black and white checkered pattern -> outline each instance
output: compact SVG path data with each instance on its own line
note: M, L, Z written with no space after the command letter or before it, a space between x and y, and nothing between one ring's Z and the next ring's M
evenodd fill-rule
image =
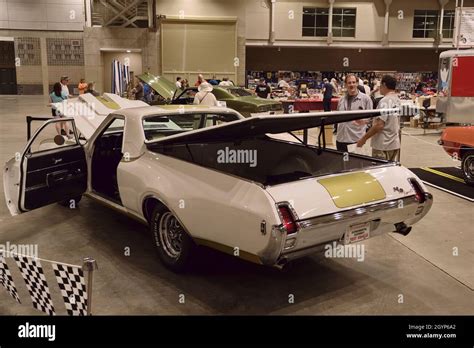
M10 294L17 302L21 304L21 302L18 294L12 277L7 264L6 263L3 255L0 252L0 284L4 286Z
M33 258L22 256L14 256L31 297L33 303L33 307L50 315L54 315L55 312L48 286L40 261Z
M87 315L87 290L85 282L84 275L82 268L67 265L52 263L52 265L66 308L68 315L74 315L83 316Z

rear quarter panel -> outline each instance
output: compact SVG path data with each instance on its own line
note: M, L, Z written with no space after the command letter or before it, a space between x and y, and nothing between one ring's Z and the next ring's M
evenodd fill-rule
M164 202L170 210L175 213L193 238L198 238L214 242L254 254L258 254L267 246L271 233L271 225L280 224L275 207L275 203L265 190L256 184L212 170L156 153L149 151L137 160L120 163L118 170L118 180L120 193L123 204L127 209L142 215L142 203L149 196L155 196ZM265 235L261 233L260 227L262 220L266 221L267 228Z

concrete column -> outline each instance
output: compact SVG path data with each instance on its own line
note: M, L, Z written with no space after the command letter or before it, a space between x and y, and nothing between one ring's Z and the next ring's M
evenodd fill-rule
M85 18L86 16L85 25L87 27L91 27L92 25L92 18L91 1L93 0L85 0Z
M328 25L328 32L327 43L330 44L333 42L333 35L332 31L333 23L333 7L335 0L328 0L329 6Z
M448 0L438 0L440 7L440 14L439 31L437 39L438 46L439 45L441 44L443 39L443 35L442 31L443 29L444 15L444 11L446 4L450 1Z
M41 36L40 40L41 62L42 81L43 89L43 95L48 97L49 93L49 73L48 68L47 51L47 47L46 38Z
M383 36L382 45L388 45L389 24L389 11L392 0L384 0L384 1L386 8L385 13L384 28L384 32Z
M276 0L271 0L270 15L270 19L271 23L270 28L270 42L272 45L275 41L275 12Z

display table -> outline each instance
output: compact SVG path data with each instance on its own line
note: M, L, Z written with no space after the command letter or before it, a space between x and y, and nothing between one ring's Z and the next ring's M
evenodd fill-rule
M314 98L308 98L304 99L300 99L283 101L282 102L285 113L289 113L289 106L293 104L293 112L302 112L319 111L323 110L323 100ZM337 106L338 104L339 98L331 98L331 111L337 110Z
M306 113L312 111L320 111L324 110L323 105L323 100L316 98L305 98L303 99L298 99L294 100L282 101L283 106L285 113L289 113L289 106L292 105L293 107L293 112L302 112ZM332 125L325 126L326 145L333 145L332 139L333 127ZM331 98L331 110L333 111L337 110L337 106L340 98Z

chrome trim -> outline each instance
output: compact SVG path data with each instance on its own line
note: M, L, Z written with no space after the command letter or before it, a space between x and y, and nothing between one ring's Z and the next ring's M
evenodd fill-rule
M353 218L362 216L367 215L371 213L383 210L396 209L399 205L401 200L404 207L411 205L417 205L419 204L414 195L394 200L374 204L367 206L321 216L300 221L299 223L301 228L305 229L323 224L327 224L336 223L344 220L348 220ZM427 201L430 199L427 197ZM430 196L432 194L427 194Z
M286 235L286 231L279 225L271 225L271 235L268 243L266 247L258 254L263 264L268 265L274 265L277 261L280 256L283 249Z

